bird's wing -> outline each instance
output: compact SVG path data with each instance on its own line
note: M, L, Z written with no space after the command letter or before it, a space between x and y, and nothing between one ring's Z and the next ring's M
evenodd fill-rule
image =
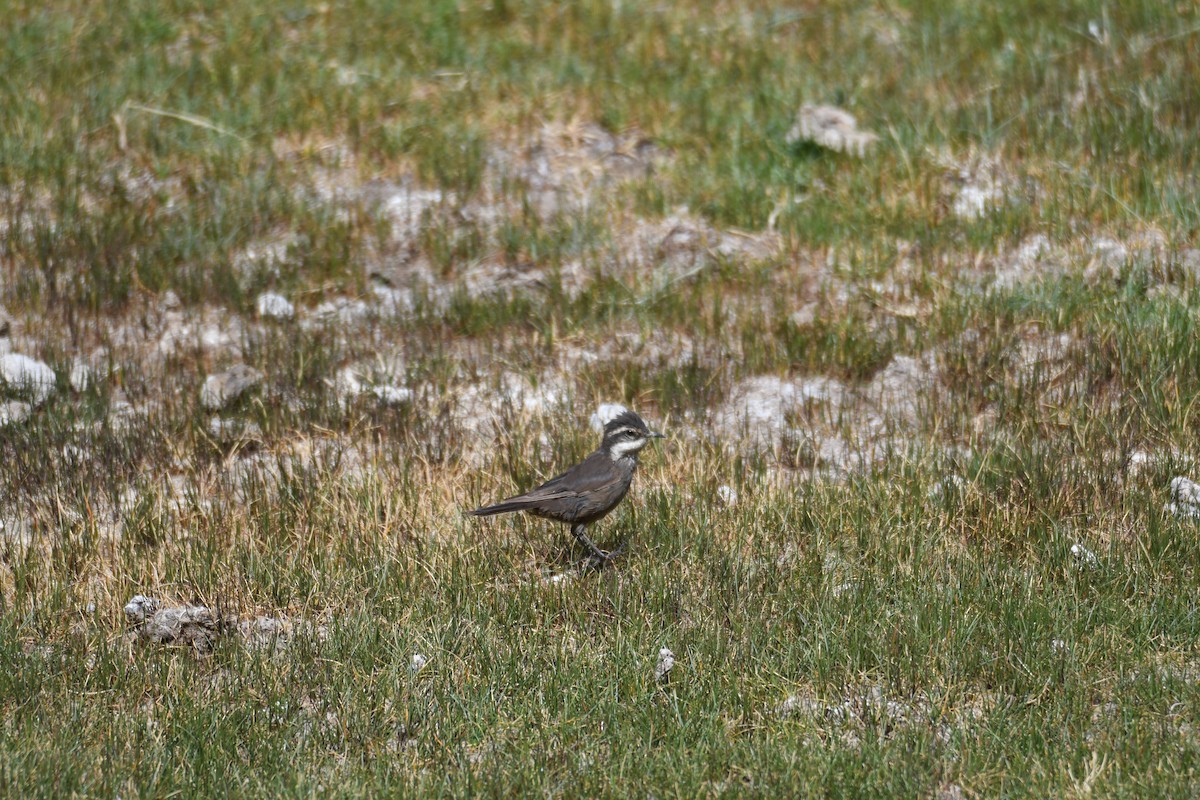
M519 498L525 500L545 501L568 498L601 491L625 479L624 475L613 464L609 456L600 450L593 453L583 461Z
M597 451L578 464L527 493L508 498L492 505L482 507L469 513L478 516L486 516L536 508L545 503L563 502L574 503L586 503L588 499L604 496L616 486L623 483L628 488L629 475L617 468L606 453Z

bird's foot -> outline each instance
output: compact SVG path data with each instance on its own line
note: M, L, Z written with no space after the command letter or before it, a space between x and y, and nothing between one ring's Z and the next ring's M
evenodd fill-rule
M599 548L590 549L590 553L585 559L584 564L585 568L600 570L611 563L625 552L627 543L623 541L618 547L610 551L605 551Z
M611 551L605 551L598 547L595 543L584 531L583 526L578 526L572 529L572 533L583 546L590 552L585 561L585 566L597 569L601 569L615 558L624 552L627 542L623 542L615 549Z
M620 543L620 547L611 551L603 551L583 530L583 525L578 525L571 529L571 533L580 544L587 548L588 556L583 562L584 569L594 569L599 570L619 555L625 552L625 542Z

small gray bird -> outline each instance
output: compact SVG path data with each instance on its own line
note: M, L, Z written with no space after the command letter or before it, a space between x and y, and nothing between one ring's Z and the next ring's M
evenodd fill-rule
M637 463L640 450L652 439L665 437L660 433L650 430L640 416L631 411L624 411L605 425L601 446L583 461L531 491L470 512L474 516L487 516L509 512L522 511L570 525L572 535L588 549L592 557L602 564L620 553L624 545L611 553L600 549L585 532L586 526L601 519L614 509L628 492Z

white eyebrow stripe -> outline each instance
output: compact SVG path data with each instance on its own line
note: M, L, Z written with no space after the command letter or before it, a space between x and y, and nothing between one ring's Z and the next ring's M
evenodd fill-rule
M611 437L612 436L623 435L630 432L636 433L640 432L637 429L631 426L628 426L615 430L607 436Z

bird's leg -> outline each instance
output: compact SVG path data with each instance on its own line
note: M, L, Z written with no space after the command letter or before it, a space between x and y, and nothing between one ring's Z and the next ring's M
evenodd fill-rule
M607 552L598 547L595 543L585 532L586 525L582 524L578 524L571 527L571 532L579 542L587 548L591 555L591 560L601 565L605 564L618 554L624 550L624 545L612 552Z

